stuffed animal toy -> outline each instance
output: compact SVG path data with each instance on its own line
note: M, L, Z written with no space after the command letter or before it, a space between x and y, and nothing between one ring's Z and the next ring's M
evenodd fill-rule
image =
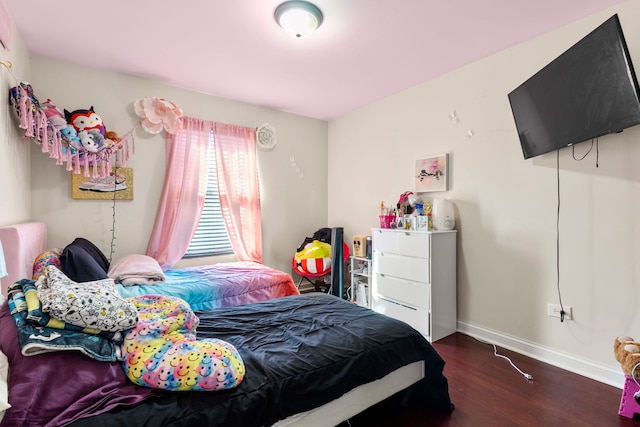
M116 132L112 131L106 131L104 134L105 139L109 139L116 143L120 142L121 140L121 138L119 138Z
M25 82L21 82L20 85L23 90L24 90L24 94L28 97L31 103L34 110L34 111L41 108L40 105L38 98L35 95L32 87L30 83ZM16 98L19 98L18 91L17 87L15 87L16 93L15 91Z
M105 127L102 119L94 110L92 105L88 110L84 109L80 109L69 112L65 108L64 113L66 121L74 127L78 133L83 130L98 130L102 136L105 132Z
M634 341L631 337L625 336L617 337L614 343L614 353L617 361L620 363L625 376L633 378L637 381L640 381L640 342Z
M70 125L67 125L66 127L60 130L62 137L66 140L73 146L77 148L81 146L79 136L78 138L77 133L74 127Z
M102 150L105 146L105 140L100 131L93 129L89 130L83 130L78 132L78 136L81 144L83 148L87 151L96 153Z
M104 134L105 143L107 147L111 147L118 144L122 139L118 136L116 132L112 131L106 131Z

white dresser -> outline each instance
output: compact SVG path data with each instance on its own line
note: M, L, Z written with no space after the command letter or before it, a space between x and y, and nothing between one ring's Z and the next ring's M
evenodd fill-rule
M373 264L372 309L405 322L421 332L431 343L455 332L457 328L456 295L456 231L414 231L391 229L372 229Z

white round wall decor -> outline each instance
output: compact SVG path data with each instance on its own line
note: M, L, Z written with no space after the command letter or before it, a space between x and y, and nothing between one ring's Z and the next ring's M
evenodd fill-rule
M258 147L267 150L273 149L277 143L277 139L276 132L274 127L266 123L259 125L256 131L257 143Z

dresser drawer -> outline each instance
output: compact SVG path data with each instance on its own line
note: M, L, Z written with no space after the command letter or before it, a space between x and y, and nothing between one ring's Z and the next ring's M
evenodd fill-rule
M401 279L376 273L375 282L377 287L376 291L380 296L429 310L430 306L430 284Z
M430 283L430 264L428 259L409 257L388 253L374 251L373 257L374 271L382 275L393 276L399 278L426 283Z
M408 324L425 336L430 338L429 321L429 314L427 310L408 306L383 298L378 297L373 310L388 316L402 321Z
M430 234L422 232L411 232L391 230L382 230L378 229L373 232L372 238L373 249L378 251L423 258L430 258Z

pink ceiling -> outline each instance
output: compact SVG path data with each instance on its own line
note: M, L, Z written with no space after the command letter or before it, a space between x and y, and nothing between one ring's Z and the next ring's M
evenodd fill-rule
M39 55L156 80L175 86L310 117L328 120L489 55L622 2L618 0L350 0L314 0L324 14L324 23L311 38L299 40L287 37L273 21L273 11L282 0L119 0L80 2L29 0L3 0L30 52Z

